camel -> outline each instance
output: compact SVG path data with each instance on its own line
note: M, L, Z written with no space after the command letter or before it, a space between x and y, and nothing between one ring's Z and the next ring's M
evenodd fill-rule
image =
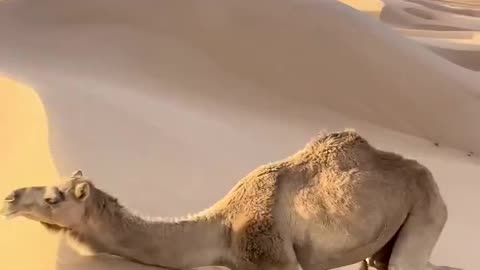
M221 199L204 210L181 218L151 218L132 212L115 198L99 188L78 169L67 182L54 186L19 188L6 197L2 214L8 217L22 216L41 223L50 230L62 232L89 248L93 254L104 253L121 257L141 263L173 269L183 269L207 266L223 266L235 270L296 270L299 266L304 270L325 270L361 262L375 266L375 260L390 270L454 270L459 268L435 265L430 262L430 256L447 220L447 208L431 172L416 160L405 158L398 154L377 149L353 129L319 135L301 149L284 159L260 166L246 175Z

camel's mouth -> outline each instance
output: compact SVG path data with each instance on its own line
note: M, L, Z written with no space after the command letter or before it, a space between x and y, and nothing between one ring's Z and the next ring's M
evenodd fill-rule
M16 200L18 199L19 195L18 191L14 191L12 192L4 198L4 202L8 203L12 203Z
M0 216L4 217L6 219L11 219L16 217L20 215L20 212L16 210L12 209L12 203L7 201L3 205L0 209Z
M3 215L5 219L9 220L14 218L20 216L20 213L18 212L10 212L8 213L4 215Z
M8 210L8 207L4 206L0 211L0 216L3 216L3 218L8 219L12 219L19 216L21 214L18 211Z

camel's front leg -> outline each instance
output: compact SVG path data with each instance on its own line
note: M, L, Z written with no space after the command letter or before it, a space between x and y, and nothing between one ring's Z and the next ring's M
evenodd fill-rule
M446 206L443 200L438 193L431 195L428 201L416 204L409 215L403 226L400 230L389 261L389 270L460 270L457 268L446 266L437 266L430 263L429 260L434 247L436 244L447 220L448 215Z

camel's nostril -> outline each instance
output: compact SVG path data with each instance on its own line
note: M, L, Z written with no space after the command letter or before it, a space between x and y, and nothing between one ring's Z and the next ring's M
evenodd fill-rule
M6 198L5 196L4 200L5 201L10 203L15 201L17 197L16 194L17 193L13 193L9 194Z

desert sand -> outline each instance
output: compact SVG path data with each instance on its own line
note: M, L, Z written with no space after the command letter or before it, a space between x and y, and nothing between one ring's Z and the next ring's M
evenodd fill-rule
M480 185L476 178L480 172L480 129L478 125L480 80L477 73L444 58L397 29L412 29L382 21L382 11L390 4L380 5L379 17L368 16L374 8L357 9L335 1L278 2L270 1L259 3L212 1L206 3L141 0L134 3L115 0L64 1L58 0L12 0L0 3L0 74L35 89L20 97L10 96L18 89L10 82L2 83L0 105L9 104L9 111L0 112L11 120L0 123L11 136L0 144L15 153L27 153L37 147L44 149L23 159L6 162L11 157L1 154L9 173L1 179L0 192L22 185L58 181L59 177L80 167L102 188L115 195L127 205L146 214L166 216L181 215L201 210L220 198L243 176L258 165L285 157L301 147L320 130L336 130L351 127L365 135L376 146L418 159L431 169L438 181L450 210L450 218L433 256L433 262L471 269L476 268L474 243L480 239L475 229L480 226L480 218L473 209L479 202L475 195ZM80 257L61 242L57 251L56 240L28 221L19 219L16 223L0 222L2 265L15 265L13 269L103 270L112 269L154 269L117 259ZM14 135L23 132L18 126L32 127L33 123L45 127L45 132L23 137ZM473 39L475 30L440 37L448 39ZM26 108L39 109L27 117L20 110ZM39 243L43 245L37 252L25 250ZM4 238L14 232L21 234L21 238ZM30 168L49 169L44 174ZM51 259L55 254L57 259L53 267ZM46 257L40 260L40 250Z

